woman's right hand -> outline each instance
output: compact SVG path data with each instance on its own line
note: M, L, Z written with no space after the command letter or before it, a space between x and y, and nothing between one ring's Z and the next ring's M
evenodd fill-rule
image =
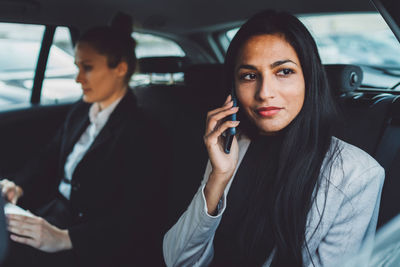
M223 134L229 127L236 127L239 125L239 121L225 121L226 117L235 113L238 111L238 107L233 107L233 102L229 94L223 106L217 109L211 111L207 113L206 130L204 140L212 167L212 172L217 175L229 180L235 169L238 159L238 144L235 136L232 144L231 151L228 155L224 151L224 145L225 139Z
M205 195L209 214L214 214L218 203L226 186L233 175L238 161L238 145L236 137L233 138L232 146L229 154L224 153L224 143L225 139L223 134L229 127L236 127L239 125L239 121L233 121L225 120L227 116L234 114L238 111L238 107L233 107L233 102L231 97L229 94L223 106L217 109L211 111L207 113L206 129L204 137L204 141L207 149L212 169L205 190Z
M16 204L19 198L22 196L23 192L22 188L13 182L6 179L2 179L4 180L0 180L0 185L3 197L4 196L5 197L7 201L11 202L12 204Z

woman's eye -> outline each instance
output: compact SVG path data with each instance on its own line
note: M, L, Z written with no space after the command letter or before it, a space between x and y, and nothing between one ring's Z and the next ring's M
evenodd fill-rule
M293 70L288 68L285 68L280 70L276 73L280 76L287 76L294 73L294 71Z
M83 69L86 71L88 71L92 70L93 67L89 65L83 65Z
M244 74L240 76L241 80L252 80L256 79L256 74L252 73L248 73Z

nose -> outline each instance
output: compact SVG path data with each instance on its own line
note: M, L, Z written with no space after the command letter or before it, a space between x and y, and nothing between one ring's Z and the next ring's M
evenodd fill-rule
M75 78L75 80L78 84L79 83L83 84L84 80L83 74L81 70L78 70L78 72Z
M270 99L275 97L276 94L274 85L273 84L269 79L263 78L264 79L260 80L258 87L258 89L255 96L257 100L263 101L264 100Z

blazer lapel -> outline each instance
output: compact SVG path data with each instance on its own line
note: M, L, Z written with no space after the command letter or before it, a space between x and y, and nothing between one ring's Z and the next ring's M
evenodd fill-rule
M112 134L112 130L108 127L107 123L97 136L92 144L89 148L84 157L84 158L90 153L96 149L104 143L111 138Z
M90 123L90 121L88 115L88 109L87 107L84 114L76 119L75 122L71 122L71 127L69 127L66 131L64 135L65 136L64 140L65 140L62 146L62 150L61 155L62 157L61 162L63 163L62 165L63 167L66 159L66 158L72 150L75 144L79 139Z
M109 118L106 124L94 141L88 150L84 157L84 158L99 147L106 142L112 137L114 132L117 128L121 127L122 122L129 114L136 105L135 98L132 92L128 91L112 113Z

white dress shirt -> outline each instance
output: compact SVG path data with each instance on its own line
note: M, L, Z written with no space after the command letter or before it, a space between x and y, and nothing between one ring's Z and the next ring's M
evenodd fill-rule
M76 167L82 159L92 144L93 142L109 119L109 117L116 107L122 98L122 97L115 101L102 111L98 103L93 103L89 110L89 114L90 124L77 142L74 146L71 152L67 158L64 167L64 179L60 182L59 189L60 192L65 198L70 199L71 189L71 181L73 173Z

